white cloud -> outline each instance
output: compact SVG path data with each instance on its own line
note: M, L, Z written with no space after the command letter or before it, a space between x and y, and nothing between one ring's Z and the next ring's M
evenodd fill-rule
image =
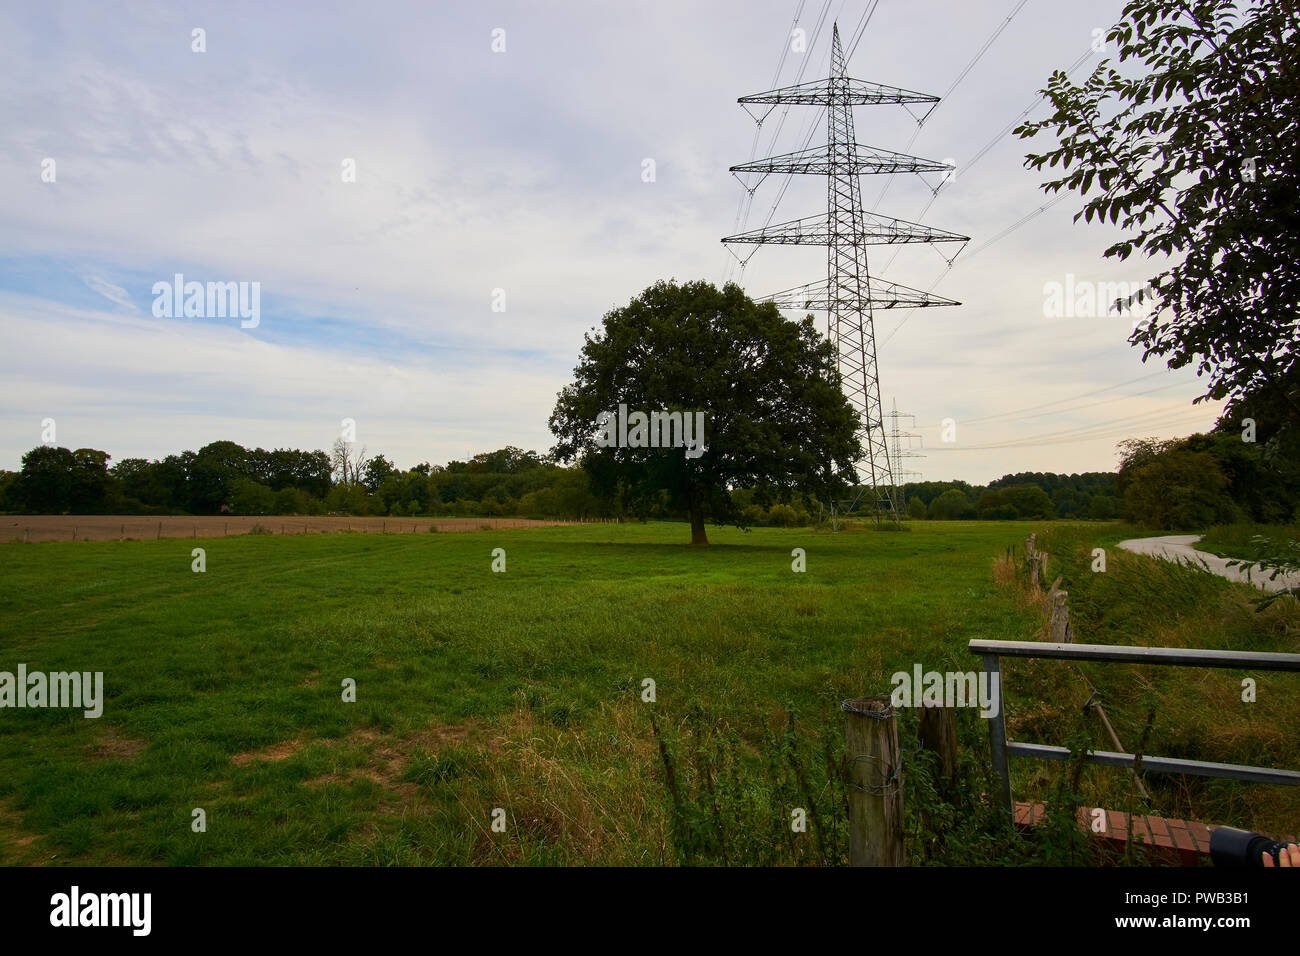
M129 311L138 312L138 308L132 301L127 291L100 276L83 276L83 281L93 290L116 304Z

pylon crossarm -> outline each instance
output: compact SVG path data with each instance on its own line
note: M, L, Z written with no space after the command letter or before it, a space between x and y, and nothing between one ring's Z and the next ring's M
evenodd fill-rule
M810 174L815 175L853 175L891 173L950 171L954 166L940 161L931 160L858 144L827 144L729 167L732 173L749 172Z
M943 242L969 242L969 237L902 220L872 213L864 213L862 218L863 230L845 235L837 232L829 214L810 216L784 223L768 226L723 238L722 243L754 243L812 245L830 245L837 241L847 241L854 245L871 244L890 244L912 242L932 243Z
M737 103L744 104L846 105L850 106L867 105L921 103L937 104L940 97L877 83L849 78L836 78L832 77L806 82L761 93L740 97Z
M864 311L874 308L916 308L942 306L956 306L962 303L898 284L872 278L861 284L868 289L868 296L865 300L856 294L845 295L837 288L834 295L828 294L828 282L823 280L779 292L764 297L759 301L775 303L780 309L791 310L830 311L833 305L843 313Z

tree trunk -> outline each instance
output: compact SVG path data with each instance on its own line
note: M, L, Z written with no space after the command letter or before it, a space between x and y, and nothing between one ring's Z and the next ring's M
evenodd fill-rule
M702 508L697 505L691 505L690 510L691 532L691 545L707 546L708 542Z

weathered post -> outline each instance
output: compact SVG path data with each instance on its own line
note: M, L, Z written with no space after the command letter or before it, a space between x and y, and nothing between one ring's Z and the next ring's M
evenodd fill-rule
M935 752L939 757L942 776L950 793L955 791L957 782L957 744L954 707L938 706L923 706L920 710L918 735L921 748Z
M1050 626L1051 640L1056 643L1063 643L1070 642L1071 638L1069 627L1068 592L1059 590L1053 590L1052 595Z
M901 763L896 716L889 696L873 696L844 701L846 750L849 761L850 864L854 866L903 866L903 808Z

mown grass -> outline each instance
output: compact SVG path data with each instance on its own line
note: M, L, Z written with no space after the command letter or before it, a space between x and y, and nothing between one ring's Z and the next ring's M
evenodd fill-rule
M599 525L453 535L257 536L191 541L0 545L0 670L103 670L107 700L99 720L60 710L0 710L0 863L173 864L478 864L843 863L845 847L841 699L888 691L895 670L978 668L965 643L973 638L1032 639L1042 621L1017 584L995 582L995 561L1031 529L1022 523L918 523L909 535L710 529L711 548L691 549L681 524ZM1050 533L1088 640L1295 649L1295 620L1285 608L1253 616L1238 590L1182 569L1110 550L1108 573L1084 579L1075 566L1090 545L1129 536L1113 526L1092 525ZM1259 704L1233 705L1230 680L1179 670L1104 684L1113 721L1126 732L1150 693L1160 705L1150 744L1155 752L1296 766L1294 682L1259 676ZM970 786L958 799L938 800L925 753L908 756L909 853L915 862L1051 862L1050 853L992 824L978 795L988 791L985 722L963 711L958 721ZM1160 798L1202 820L1292 830L1298 804L1240 785L1162 784ZM1031 664L1008 668L1008 705L1020 739L1074 732L1078 689L1059 673ZM1016 764L1016 796L1042 795L1069 769ZM1126 794L1123 773L1088 770L1083 778L1110 807ZM795 835L788 824L796 806L808 810L808 833ZM191 572L192 547L206 548L206 573ZM792 548L807 551L807 573L791 572ZM492 573L493 548L505 548L507 572ZM356 703L341 700L343 679L356 681ZM190 828L194 808L206 811L206 833ZM899 720L905 741L915 734L914 713ZM645 678L655 681L656 702L643 702ZM496 808L503 810L505 833L491 829Z

